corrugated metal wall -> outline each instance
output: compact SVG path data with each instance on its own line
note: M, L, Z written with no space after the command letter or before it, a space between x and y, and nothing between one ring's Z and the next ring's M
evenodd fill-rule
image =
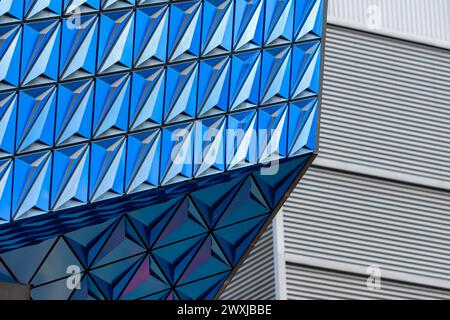
M255 299L270 300L275 300L275 281L273 240L272 233L272 227L270 226L261 237L243 264L233 278L230 284L222 294L221 299L228 300L244 299L249 300Z
M408 39L414 41L450 48L450 0L329 0L328 22L346 25L360 29Z
M313 299L328 299L332 300L341 299L350 299L354 300L363 299L403 299L450 299L450 294L448 291L386 280L381 280L381 290L368 290L366 284L366 277L358 275L344 273L340 273L330 270L325 270L288 264L287 269L288 299L294 300Z
M335 160L435 180L435 186L446 185L450 190L450 51L416 45L337 27L328 27L323 90L323 100L320 143L321 160Z
M312 168L307 173L300 184L289 198L284 207L285 237L285 252L290 254L359 266L363 269L371 265L378 265L383 271L405 275L410 275L409 280L445 286L450 289L450 202L449 193L435 190L417 187L318 168Z

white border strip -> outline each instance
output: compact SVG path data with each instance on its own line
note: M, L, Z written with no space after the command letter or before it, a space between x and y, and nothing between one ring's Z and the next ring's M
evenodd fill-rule
M284 247L285 249L284 236L283 212L283 208L281 208L275 217L272 222L273 238L274 265L275 275L275 280L276 300L287 300L287 290L286 267L286 261Z

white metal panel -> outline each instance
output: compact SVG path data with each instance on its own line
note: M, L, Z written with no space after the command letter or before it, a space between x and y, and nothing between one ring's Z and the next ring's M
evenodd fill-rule
M329 0L328 13L328 22L339 24L373 32L377 32L388 35L449 48L450 46L450 0Z
M220 299L227 300L237 300L241 299L250 300L272 300L276 299L275 284L274 255L273 248L272 227L270 226L261 237L249 255L222 294Z
M350 299L354 300L363 299L397 299L450 299L450 291L443 290L392 281L381 278L381 286L380 290L372 290L368 289L366 283L367 277L345 273L337 272L333 270L327 270L287 264L287 278L288 298L292 300L314 299L328 299L337 300Z
M378 169L423 179L436 181L436 185L446 186L450 190L450 51L407 43L397 40L339 27L328 27L323 89L323 102L321 120L320 151L320 160L330 160Z
M286 254L327 260L331 263L343 263L363 267L376 265L392 274L407 274L412 283L417 276L417 282L450 288L450 198L448 192L412 186L319 168L311 168L291 195L283 208L284 212Z

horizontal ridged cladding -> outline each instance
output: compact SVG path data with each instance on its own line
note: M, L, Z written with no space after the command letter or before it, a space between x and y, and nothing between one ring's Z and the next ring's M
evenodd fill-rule
M286 253L301 256L365 267L377 264L382 270L409 275L411 278L424 277L432 283L448 287L450 279L450 198L448 192L418 187L319 168L311 168L307 173L286 202L284 208L285 238Z
M328 11L328 20L354 24L362 29L368 29L407 36L409 38L425 39L428 41L433 41L450 44L450 0L333 0L329 0Z
M288 264L287 267L287 289L288 299L293 300L314 299L327 299L338 300L349 299L354 300L391 299L395 300L420 299L450 299L450 292L442 290L381 279L381 290L368 290L366 283L367 279L365 276L348 274L329 270L320 269Z
M271 225L263 234L254 247L249 255L238 270L225 290L222 294L220 299L225 300L275 300L275 282L274 259L272 229Z
M449 183L450 181L450 51L433 48L329 25L328 29L324 73L320 144L321 158L328 159L432 179Z

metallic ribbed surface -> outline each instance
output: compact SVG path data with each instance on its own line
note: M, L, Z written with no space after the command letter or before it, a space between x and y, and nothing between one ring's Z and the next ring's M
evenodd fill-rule
M450 299L450 292L442 290L385 280L381 280L381 290L371 290L367 289L365 276L353 275L332 271L287 264L288 299L294 300L307 299L403 299Z
M449 193L391 182L323 169L315 168L309 170L296 189L285 204L284 211L286 253L364 267L375 264L385 271L409 275L413 277L428 279L434 286L437 282L448 288L450 281L450 200Z
M450 51L437 49L337 27L328 27L324 77L320 145L321 159L333 160L434 180L438 183L450 184Z
M450 0L330 0L329 5L328 16L329 22L349 25L366 30L385 33L392 35L417 41L421 41L443 46L450 46Z
M223 293L220 299L229 300L241 299L252 300L256 299L269 300L275 300L275 279L272 228L273 227L269 226L247 258Z

